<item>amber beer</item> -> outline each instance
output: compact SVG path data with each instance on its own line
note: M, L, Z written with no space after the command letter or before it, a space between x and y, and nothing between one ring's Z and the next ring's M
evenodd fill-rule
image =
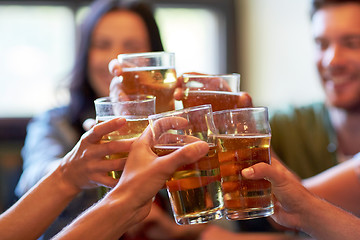
M112 141L118 141L124 139L130 139L135 138L141 135L141 134L145 129L148 125L148 119L146 118L142 118L127 116L125 116L126 120L126 122L124 126L122 126L120 130L112 132L106 135L104 135L100 142L101 143L106 143ZM128 156L128 152L121 152L114 154L105 156L105 159L119 159L124 158L125 160ZM119 179L121 175L122 171L112 171L107 174L115 179ZM111 119L115 117L109 117L105 118L99 118L98 123L106 121Z
M151 67L145 67L141 68L123 68L122 79L123 89L126 94L146 94L156 96L156 112L158 113L167 111L174 110L174 99L173 97L176 85L176 73L175 69L171 68Z
M209 144L210 148L208 154L197 162L196 163L184 166L178 169L171 178L166 183L176 222L179 224L184 224L201 223L205 220L200 217L204 212L211 213L219 212L223 207L223 201L221 189L221 181L218 157L217 146ZM181 147L180 145L155 145L152 150L159 156L163 156L171 153ZM190 219L189 222L183 222L183 219Z
M257 217L270 216L273 212L273 205L271 197L271 183L265 179L257 180L250 180L242 178L241 173L242 169L249 167L260 162L270 163L270 140L271 138L269 134L259 135L247 134L235 135L222 135L218 135L219 153L218 153L220 165L220 169L222 178L222 187L224 198L226 217L231 220L246 219Z
M230 92L222 91L216 91L196 90L189 90L191 91L186 91L182 100L184 108L190 107L207 104L211 104L213 111L219 111L229 109L241 108L240 101L239 102L240 97L239 93Z

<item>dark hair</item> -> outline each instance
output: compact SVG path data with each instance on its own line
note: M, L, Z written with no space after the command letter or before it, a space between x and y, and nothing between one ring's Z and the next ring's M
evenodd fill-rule
M163 47L160 36L159 30L154 17L152 8L146 3L136 0L96 0L91 6L86 18L84 20L79 29L80 39L75 60L75 65L70 78L70 97L69 116L74 127L78 128L80 132L83 132L82 124L85 119L90 117L94 117L95 114L93 101L98 97L90 85L88 73L88 56L92 33L96 24L102 16L111 11L119 9L124 9L135 13L141 17L146 25L150 41L150 45L151 51L163 51Z
M326 6L333 5L337 5L349 3L356 3L360 4L360 0L312 0L311 3L311 11L310 9L311 19L317 11Z

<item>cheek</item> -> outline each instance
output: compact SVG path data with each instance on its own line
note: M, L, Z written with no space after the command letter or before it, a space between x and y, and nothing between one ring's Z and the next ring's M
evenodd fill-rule
M111 79L111 75L108 71L108 61L95 53L89 53L88 64L88 74L90 83L92 87L99 97L100 96L107 96L109 92L109 87Z

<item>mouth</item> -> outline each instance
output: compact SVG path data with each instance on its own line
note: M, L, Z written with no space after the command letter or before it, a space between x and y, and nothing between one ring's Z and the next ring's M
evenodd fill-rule
M325 87L328 89L339 92L344 91L349 88L355 83L357 79L355 77L351 76L344 76L346 77L340 76L342 77L336 76L326 78L325 83ZM360 79L358 79L359 80L360 82Z

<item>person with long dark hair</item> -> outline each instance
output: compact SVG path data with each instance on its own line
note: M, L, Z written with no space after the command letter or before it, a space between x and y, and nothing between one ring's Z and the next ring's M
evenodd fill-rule
M86 118L95 118L95 110L93 101L97 98L109 95L109 87L112 77L108 70L108 62L118 54L138 52L163 51L160 35L151 7L142 1L110 0L100 0L93 3L78 30L78 44L74 67L70 79L70 101L68 105L55 108L33 118L28 126L25 144L22 150L23 164L23 172L16 188L16 193L19 197L23 195L45 175L58 166L61 158L72 149L84 131L82 125ZM69 223L78 215L98 200L97 189L82 191L48 230L44 237L49 238L58 232Z

